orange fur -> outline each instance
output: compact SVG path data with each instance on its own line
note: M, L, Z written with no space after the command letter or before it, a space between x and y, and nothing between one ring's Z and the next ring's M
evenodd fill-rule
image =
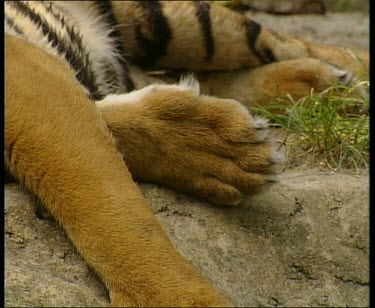
M147 205L138 187L132 180L99 113L92 102L88 99L66 64L22 40L6 35L6 144L6 162L12 172L46 205L64 228L70 238L87 262L99 275L109 289L113 306L225 306L229 303L211 287L174 249Z

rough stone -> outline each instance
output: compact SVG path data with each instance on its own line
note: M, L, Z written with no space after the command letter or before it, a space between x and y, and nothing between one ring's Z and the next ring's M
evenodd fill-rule
M155 185L141 185L142 190L152 209L178 251L191 263L237 306L369 306L369 247L368 200L369 190L368 173L358 175L314 170L303 171L289 170L281 176L280 182L262 194L251 198L239 206L214 206ZM63 232L51 218L41 212L31 196L15 185L6 185L6 256L6 306L106 306L108 297L105 288L80 257Z

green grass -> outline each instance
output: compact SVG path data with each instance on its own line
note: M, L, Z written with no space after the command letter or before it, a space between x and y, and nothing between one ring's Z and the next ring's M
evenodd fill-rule
M356 107L360 106L360 109L368 107L369 99L358 94L353 99L353 94L358 92L359 87L368 87L369 82L362 82L357 85L349 87L341 86L332 86L322 93L312 93L308 96L295 101L290 94L277 98L273 106L252 108L256 113L271 120L271 126L282 128L287 132L280 146L286 146L287 157L290 164L298 157L304 159L308 157L322 165L334 170L343 169L359 169L368 168L369 150L369 113L361 114ZM275 113L269 110L278 109L281 113Z

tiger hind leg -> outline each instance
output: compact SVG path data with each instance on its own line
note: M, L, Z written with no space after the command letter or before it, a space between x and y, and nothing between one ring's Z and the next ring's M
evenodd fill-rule
M152 2L112 2L113 11L119 23L120 33L127 43L125 47L130 59L141 66L152 69L180 69L202 73L199 77L203 92L225 98L237 99L247 105L269 103L282 91L292 93L296 98L310 94L311 90L322 91L332 83L347 85L353 84L358 80L365 80L368 69L369 57L367 52L318 44L275 32L239 14L221 6L206 2L177 1L163 2L154 1Z
M124 1L112 1L113 12L119 24L119 30L124 41L127 54L132 61L142 66L156 68L183 69L198 71L224 71L255 67L279 61L306 58L315 58L331 63L356 74L358 69L368 69L368 53L363 51L337 47L326 46L276 32L261 25L240 14L216 4L202 1L197 2L189 1Z

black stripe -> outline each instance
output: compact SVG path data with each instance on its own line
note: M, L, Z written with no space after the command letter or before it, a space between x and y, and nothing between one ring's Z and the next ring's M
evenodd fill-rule
M66 23L65 25L64 15L62 18L59 13L54 12L52 8L52 3L46 3L42 1L41 0L41 4L44 5L44 6L49 13L52 14L56 21L60 22L62 28L67 28Z
M5 16L5 19L10 28L14 30L17 34L22 35L23 35L23 31L14 23L14 20L7 16Z
M112 63L108 61L103 60L96 63L100 66L100 70L105 84L110 94L121 94L125 92L128 92L132 90L132 88L127 86L125 81L124 80L123 72L121 68L119 69L117 65L113 65ZM128 76L128 79L130 79L130 76ZM124 87L126 87L125 91Z
M90 91L90 99L99 100L105 97L99 90L96 81L96 77L92 69L88 54L82 44L82 38L75 31L73 27L64 26L68 33L72 44L76 47L77 51L74 51L72 47L68 44L64 38L60 38L57 34L47 23L42 20L42 18L25 4L17 1L12 1L7 3L9 3L36 24L37 27L42 29L44 36L52 43L52 47L56 47L59 53L64 55L65 59L74 70L78 81ZM63 19L59 21L63 23Z
M161 5L158 1L139 1L140 6L144 9L148 11L148 18L147 22L151 28L153 38L148 38L142 33L140 24L135 26L135 38L138 44L143 50L145 53L145 57L140 58L134 60L139 64L143 66L151 65L155 63L158 58L166 54L167 46L171 39L171 30L169 26L167 21L163 15Z
M128 64L126 60L124 47L125 45L123 39L119 30L119 26L113 11L112 5L110 1L104 0L100 0L98 1L94 1L100 13L105 19L108 26L112 30L109 35L110 37L114 39L115 48L118 54L120 55L119 60L123 70L122 75L126 87L129 92L135 89L135 87L130 75Z
M209 61L212 57L214 53L214 42L212 34L210 15L210 9L211 7L209 3L200 1L199 3L195 3L197 7L197 14L196 12L202 30L205 41L206 49L206 61Z
M263 57L266 59L267 63L275 62L277 60L275 56L270 48L266 47L267 48L263 48L262 51Z
M261 31L261 25L251 20L247 19L246 20L246 26L247 34L246 32L248 45L252 52L259 58L262 63L266 63L263 59L261 55L255 47L256 42L259 35Z
M117 93L119 94L124 92L124 86L127 92L133 90L132 82L128 88L126 80L123 75L124 72L119 70L116 66L116 69L111 63L103 61L99 64L105 72L104 80L105 85L112 94ZM61 27L67 29L64 19L64 15L63 17L58 13L54 12L53 8L51 3L47 4L42 2L45 7L49 13L53 15L55 19L61 23ZM120 63L121 66L121 58L116 58ZM109 26L110 28L110 24L106 24ZM100 12L103 14L105 13ZM114 50L117 51L119 50ZM100 63L95 63L98 64Z
M274 62L276 59L274 55L270 49L266 47L262 50L258 50L255 46L259 35L261 31L261 25L251 20L247 19L246 18L245 24L246 22L246 33L248 45L251 50L261 62L265 64L266 63Z

